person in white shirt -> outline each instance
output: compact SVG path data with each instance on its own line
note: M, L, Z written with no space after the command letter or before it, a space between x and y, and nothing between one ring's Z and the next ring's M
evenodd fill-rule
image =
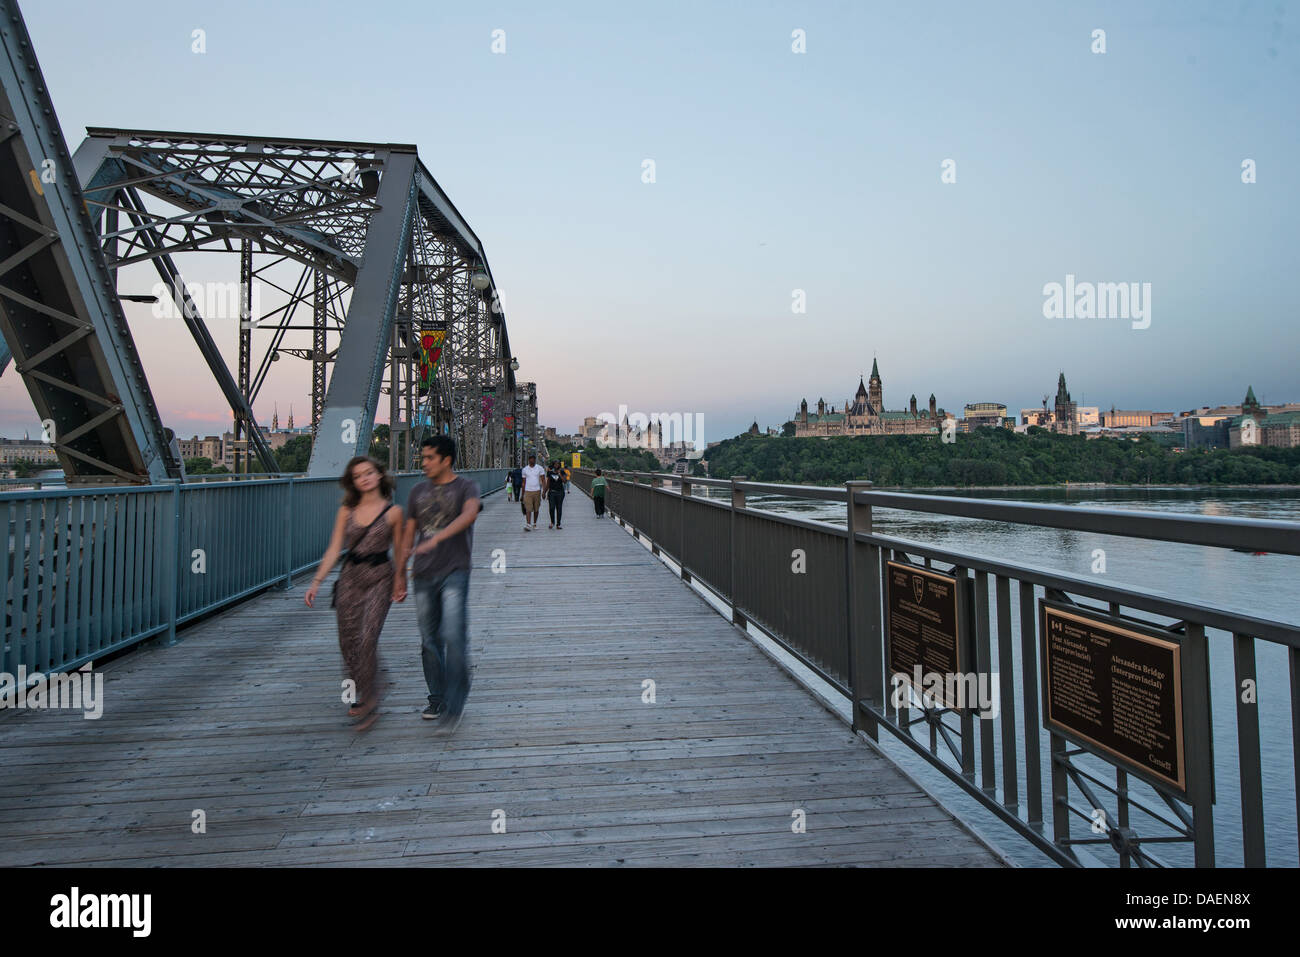
M531 453L528 457L529 465L522 470L524 483L523 500L523 505L525 512L525 531L529 531L531 522L531 529L536 529L542 494L542 482L545 475L545 469L536 464L536 455Z

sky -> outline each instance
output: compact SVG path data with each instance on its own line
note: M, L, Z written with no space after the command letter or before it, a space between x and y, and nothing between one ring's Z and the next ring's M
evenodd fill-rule
M70 148L93 126L410 143L482 241L499 288L520 379L537 381L541 422L566 434L602 411L702 413L707 441L790 420L801 398L842 405L877 358L887 409L904 409L911 394L954 412L975 401L1005 402L1013 415L1054 393L1060 371L1080 405L1173 411L1240 401L1250 384L1262 403L1300 402L1297 213L1300 208L1300 4L1271 2L673 3L226 2L31 0L20 3ZM228 429L229 411L183 327L134 305L127 311L163 421L184 436ZM1150 284L1149 320L1045 317L1045 286L1074 282ZM309 364L280 361L254 406L260 420L309 417ZM0 435L40 430L25 388L10 367L0 378ZM235 324L211 325L235 368ZM193 30L206 31L206 53L193 53ZM495 30L504 31L505 52L492 52Z

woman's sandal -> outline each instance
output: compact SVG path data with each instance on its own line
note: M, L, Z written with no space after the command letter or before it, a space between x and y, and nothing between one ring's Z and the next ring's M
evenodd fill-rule
M375 698L367 703L359 703L350 708L348 714L353 717L360 717L364 718L374 712L379 703L379 699Z

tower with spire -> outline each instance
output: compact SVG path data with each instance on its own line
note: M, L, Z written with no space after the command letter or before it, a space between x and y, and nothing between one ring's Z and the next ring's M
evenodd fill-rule
M869 383L868 401L875 415L879 415L884 410L883 397L883 386L876 359L873 355L873 362L872 371Z
M287 424L287 430L291 432L294 430L294 421L293 416L292 405L291 403Z
M278 404L273 406L273 417L271 427L271 431L274 432L279 431L278 416Z
M871 414L868 398L868 392L861 377L855 396L846 404L846 414L854 416L866 416Z
M1058 389L1055 401L1053 430L1070 435L1078 434L1077 414L1077 404L1073 401L1067 388L1063 370L1058 377Z
M1258 420L1262 419L1264 415L1264 411L1257 399L1253 391L1253 385L1248 385L1248 389L1245 397L1242 403L1241 410L1241 415L1251 415Z

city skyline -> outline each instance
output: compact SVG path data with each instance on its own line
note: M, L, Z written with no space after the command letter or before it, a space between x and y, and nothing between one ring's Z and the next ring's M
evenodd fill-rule
M1063 369L1080 404L1176 410L1239 402L1248 384L1265 405L1300 400L1300 340L1287 281L1300 261L1294 240L1300 132L1283 121L1300 91L1300 57L1283 13L1174 4L1082 4L1050 11L1025 2L976 11L951 2L924 9L861 9L845 4L760 4L724 10L673 4L617 13L584 2L546 13L518 3L440 10L408 3L374 4L361 19L348 4L322 3L319 23L282 9L257 9L257 18L284 40L284 57L307 57L346 21L359 50L384 50L388 71L366 83L336 82L324 96L310 73L284 73L236 40L252 4L202 10L144 1L130 23L91 3L52 0L23 7L69 145L75 149L90 124L416 143L434 175L482 238L499 285L521 377L538 382L540 420L565 432L593 412L629 408L703 413L708 441L787 421L801 396L839 405L878 355L889 409L932 391L947 410L982 400L1035 408ZM230 418L194 344L177 324L162 336L147 304L127 303L127 311L163 421L179 434L221 434ZM1047 318L1050 285L1138 283L1148 326L1125 318ZM272 404L310 408L308 363L280 362L254 406L259 421L270 419ZM163 100L112 68L107 51L128 45L168 74L172 95ZM0 434L40 428L25 389L11 366L0 379ZM416 37L445 51L436 111L428 111L430 78L400 54ZM234 324L208 323L233 369ZM205 30L206 53L192 53L192 30ZM491 52L495 29L505 30L505 53ZM1095 52L1094 30L1105 29L1106 52Z

